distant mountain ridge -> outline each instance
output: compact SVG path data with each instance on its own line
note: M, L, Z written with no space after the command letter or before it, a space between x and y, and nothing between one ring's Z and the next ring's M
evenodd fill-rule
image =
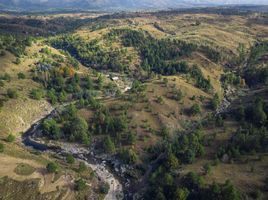
M182 8L200 6L211 6L215 5L236 4L268 4L267 0L214 0L0 0L0 9L23 10L29 11L30 10L38 10L61 9L70 9L93 10L103 10L116 9L120 10L141 9L157 9L178 8Z

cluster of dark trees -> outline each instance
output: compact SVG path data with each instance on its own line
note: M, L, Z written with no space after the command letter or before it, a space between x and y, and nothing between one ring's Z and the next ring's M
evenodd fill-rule
M164 75L173 75L177 73L188 73L188 65L184 62L176 62L177 59L183 57L187 57L191 55L193 51L200 49L207 57L216 62L218 62L221 58L219 52L207 46L203 46L199 47L197 45L178 40L164 39L159 40L151 36L149 33L127 29L114 29L107 35L112 38L120 36L124 46L129 47L134 47L139 50L140 54L142 58L142 65L143 69L149 72L152 71Z
M0 49L9 51L17 57L19 57L25 53L25 50L27 46L31 46L32 42L32 38L28 37L24 37L8 35L1 34L0 37Z
M226 146L219 149L218 156L220 158L225 154L229 155L232 158L239 158L241 155L250 153L261 152L267 152L268 150L267 145L268 147L268 132L267 128L268 124L267 121L268 109L268 105L261 98L257 98L253 103L251 103L247 106L240 105L237 109L234 110L232 114L237 120L241 122L241 126L232 137Z
M85 144L89 144L90 142L91 135L90 134L88 125L86 121L82 118L77 115L77 110L75 106L71 105L67 107L67 108L63 113L62 115L56 118L52 119L46 119L42 124L42 129L45 135L51 139L57 140L62 139L67 140L73 142L77 142Z
M195 173L191 172L186 175L182 177L178 175L179 164L186 164L194 162L195 157L203 156L204 152L203 139L203 135L201 130L197 130L193 132L186 134L179 134L175 140L163 146L150 150L156 153L156 155L161 155L157 150L161 149L167 153L165 157L157 168L152 174L149 179L150 186L146 193L145 199L158 199L165 200L169 199L174 200L180 199L184 200L199 199L212 199L235 200L242 199L239 193L232 184L228 180L225 184L220 184L214 183L210 185L205 185L202 177Z
M253 86L267 84L268 80L268 71L267 58L265 55L268 51L268 44L267 40L262 42L256 43L257 44L253 47L252 47L248 61L246 70L244 70L243 77L245 80L248 86L252 87Z
M81 100L81 103L88 105L92 101L93 101L91 97L94 96L94 92L98 87L102 87L103 82L101 78L99 78L97 83L95 84L93 80L89 76L83 77L79 76L72 68L66 67L58 67L52 66L46 63L42 63L42 66L48 66L41 69L36 70L33 75L33 79L38 82L41 82L47 91L47 97L52 104L59 102L65 102L69 100ZM35 97L42 93L38 90L39 91L32 91L32 96Z
M264 66L266 67L254 68L253 67L246 69L243 75L243 76L245 79L247 85L251 87L254 86L259 85L263 85L268 83L268 66Z
M187 43L182 41L166 39L159 40L154 38L147 33L128 29L114 29L107 35L112 38L115 37L120 37L122 41L124 46L129 47L134 47L139 50L140 54L142 58L142 68L148 72L154 71L153 72L165 75L173 75L177 73L183 73L187 72L187 68L188 66L184 63L170 62L182 56L190 56L191 54L197 47L196 45Z
M235 74L236 73L228 72L230 73L226 73L221 76L221 81L225 87L226 86L228 85L228 84L237 86L237 85L241 84L241 78L240 76Z
M218 63L218 61L219 63L221 59L221 55L220 52L214 49L207 46L206 46L203 45L199 47L200 51L207 57L214 62Z
M124 113L115 115L110 113L110 110L106 107L102 106L97 109L96 110L93 118L91 122L91 128L93 133L97 135L105 135L105 138L103 142L103 147L105 151L111 153L115 153L115 145L120 145L118 146L127 145L131 145L135 143L136 141L136 133L135 133L129 129L127 116ZM134 154L136 153L134 152L127 152L122 150L121 154L120 154L122 158L128 162L129 162L129 160L125 158L133 153ZM134 159L129 159L132 160Z
M53 47L67 51L71 55L78 60L84 65L90 67L101 69L109 69L113 71L127 71L128 67L126 62L120 58L125 55L124 49L120 49L116 48L107 50L98 44L98 40L94 40L87 42L83 39L81 37L69 35L64 35L64 36L51 39L50 42Z
M210 82L210 79L206 79L203 74L200 68L196 65L195 65L191 68L190 73L191 75L194 79L196 83L196 86L199 88L203 89L204 91L208 91L212 89L212 86Z
M115 29L109 33L109 37L120 37L122 41L124 46L129 47L134 47L139 50L142 60L141 64L143 69L149 73L153 72L164 75L174 75L178 73L182 73L184 74L188 73L194 78L196 82L196 86L206 91L211 90L211 85L209 79L206 79L203 74L199 67L195 65L191 68L189 66L185 61L178 62L177 59L183 56L190 56L193 51L197 50L198 47L196 45L177 40L163 39L159 40L154 38L147 33L142 32L128 29ZM203 51L210 52L209 55L214 55L213 50L209 50L208 51L209 47L202 47Z
M151 186L149 190L146 194L145 199L173 200L192 200L197 199L204 200L211 199L234 200L238 200L242 198L239 192L230 181L227 181L223 184L213 183L209 185L205 185L202 177L197 174L193 172L189 172L188 174L181 178L176 177L170 173L165 172L165 169L160 167L153 175L150 180Z

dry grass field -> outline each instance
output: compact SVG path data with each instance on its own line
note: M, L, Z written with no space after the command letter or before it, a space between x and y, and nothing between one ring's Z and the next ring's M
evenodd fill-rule
M180 40L200 46L206 45L221 52L222 58L218 63L214 62L203 53L197 50L187 57L180 57L177 61L186 61L191 67L195 64L199 66L205 78L209 79L212 86L211 91L207 92L197 87L189 74L178 74L170 76L159 76L155 75L143 82L146 88L141 94L135 95L130 91L113 97L105 96L103 92L99 92L97 98L103 106L110 108L112 116L122 115L122 110L116 108L126 105L128 107L126 114L130 130L134 132L137 138L137 143L128 146L133 149L139 157L139 164L143 161L147 164L148 148L162 140L161 131L163 127L167 127L171 135L175 134L177 130L182 130L193 122L198 122L213 112L209 107L212 97L217 93L221 100L224 96L224 90L221 80L222 75L229 69L225 66L229 61L238 56L238 48L240 44L244 44L247 54L255 41L268 39L268 26L260 23L252 23L256 20L262 20L262 16L258 14L244 15L192 14L180 14L160 15L152 13L145 13L135 17L109 19L101 21L96 20L91 23L86 23L68 33L82 38L85 43L96 41L97 45L105 52L110 52L123 49L124 53L120 53L118 59L126 64L131 71L127 74L121 74L125 77L130 76L131 80L141 78L144 72L141 68L141 57L137 49L130 47L124 47L121 41L112 41L107 40L107 34L114 29L129 29L147 32L156 39L163 39ZM0 142L5 145L4 153L0 153L0 178L0 187L0 200L3 194L7 199L12 193L13 187L23 188L17 194L27 196L34 194L37 199L49 198L54 199L74 199L79 196L74 190L74 180L78 176L73 167L59 160L61 166L66 174L48 174L45 168L47 163L55 158L47 154L37 155L21 146L21 133L26 131L32 124L47 115L54 108L44 97L40 100L35 100L30 97L31 90L44 87L32 79L32 70L36 68L36 64L44 55L40 50L46 47L53 53L66 58L62 52L53 48L41 38L37 38L31 47L27 47L26 54L20 58L20 63L15 65L16 57L7 51L0 58L0 75L9 74L11 78L9 82L5 81L4 86L0 88L0 99L5 99L3 106L0 111ZM225 121L224 127L211 127L204 130L206 137L216 134L212 146L206 146L207 154L192 164L180 166L182 176L193 170L204 177L206 185L215 182L224 183L227 179L232 181L239 190L248 194L264 186L264 180L267 176L268 158L266 154L251 155L241 158L246 162L222 163L213 166L210 174L204 175L204 164L213 162L218 147L227 143L239 125L229 119ZM65 19L86 19L97 18L104 13L75 13L38 16L22 16L23 19L52 20L61 17ZM82 76L90 75L94 82L99 72L104 78L104 89L110 83L114 82L109 77L110 71L87 68L80 63L76 72ZM77 112L90 123L95 113L95 109L83 108ZM194 104L200 105L202 111L196 115L189 115L189 111ZM180 90L182 94L181 101L171 98L173 90ZM7 89L15 89L18 95L16 99L8 98ZM88 193L95 194L96 186L99 182L94 178ZM16 135L16 142L8 143L5 139L10 134ZM24 29L41 33L42 29L24 26ZM0 15L1 18L7 18L13 20L14 16ZM25 74L25 79L18 79L19 72ZM32 184L31 190L26 192L25 185ZM11 27L11 31L21 25L17 24ZM134 76L132 72L139 72L140 77ZM254 94L244 98L253 98ZM121 90L125 87L123 80L122 85ZM67 66L64 59L62 65ZM268 196L266 191L264 198Z

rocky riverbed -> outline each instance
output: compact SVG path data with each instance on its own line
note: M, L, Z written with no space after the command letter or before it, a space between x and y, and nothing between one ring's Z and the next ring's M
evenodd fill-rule
M105 195L105 200L120 200L124 198L123 187L119 180L109 169L106 163L106 160L102 160L102 156L98 156L93 153L92 149L83 147L77 144L64 143L64 142L57 143L51 142L47 144L39 137L40 135L40 126L42 119L33 125L28 131L26 131L22 138L22 141L25 146L44 152L47 151L53 154L54 153L58 155L62 155L71 154L78 159L83 161L89 166L93 169L99 179L109 185L109 190L106 196ZM57 111L53 110L48 116L44 117L44 119L53 117Z

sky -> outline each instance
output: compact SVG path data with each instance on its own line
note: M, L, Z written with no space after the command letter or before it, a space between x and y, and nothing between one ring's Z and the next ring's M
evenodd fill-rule
M181 2L179 1L183 2L188 3L186 2L193 3L193 2L200 3L208 3L206 2L213 3L230 4L267 4L268 6L268 0L174 0L174 2L176 1ZM54 0L29 0L27 1L34 2L50 2ZM77 0L62 0L62 2L74 2ZM11 1L19 3L18 2L24 1L26 0L11 0ZM85 0L83 1L88 1L92 2L97 1L101 1L99 0ZM153 2L158 1L156 0L150 0ZM136 1L134 0L133 0L134 2ZM106 0L102 0L104 1Z

